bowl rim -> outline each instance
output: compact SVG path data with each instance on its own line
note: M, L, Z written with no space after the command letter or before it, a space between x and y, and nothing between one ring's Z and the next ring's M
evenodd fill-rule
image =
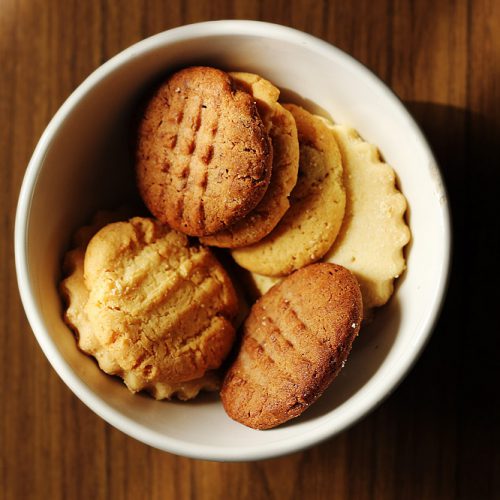
M50 363L62 380L79 399L94 412L114 427L137 440L164 451L193 458L221 461L235 461L256 460L274 457L301 450L329 438L351 426L374 409L393 392L418 359L430 336L439 316L445 297L449 274L451 254L451 219L445 185L432 151L418 125L398 97L369 69L351 56L329 43L314 36L292 28L272 23L249 20L218 20L185 25L162 32L140 41L118 53L91 73L72 93L56 112L44 131L29 162L20 191L16 213L14 237L15 263L19 291L28 321L39 344ZM443 232L441 264L434 300L425 318L421 323L411 349L400 358L397 368L384 375L383 383L367 390L368 382L358 391L358 395L364 391L358 402L336 416L335 422L327 421L301 434L276 441L243 447L226 448L190 443L153 431L125 416L92 391L76 374L60 353L45 327L43 317L36 305L30 275L27 248L28 227L33 194L45 155L59 128L78 102L101 80L129 61L166 44L210 36L243 35L281 40L289 43L306 45L317 52L332 54L344 64L361 73L366 80L393 101L417 139L419 145L429 157L434 181L441 194L440 213Z

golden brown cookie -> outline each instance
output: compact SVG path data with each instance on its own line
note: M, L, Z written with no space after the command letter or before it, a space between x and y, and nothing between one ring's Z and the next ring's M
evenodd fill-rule
M244 325L242 342L237 358L226 375L221 393L222 402L229 416L240 423L256 429L269 429L299 415L316 401L337 375L347 359L353 340L357 336L362 318L362 298L356 278L343 267L328 263L317 263L297 271L272 288L255 303Z
M61 288L69 303L65 318L78 335L80 348L96 357L101 368L108 373L121 376L131 391L147 390L160 400L175 395L181 399L193 398L202 388L217 389L217 376L212 370L218 368L230 349L234 338L234 329L231 323L237 309L235 292L226 273L208 249L189 245L187 237L150 219L136 217L127 222L120 222L107 225L92 238L86 250L79 248L69 254L66 261L70 275L63 282Z
M297 181L299 158L299 148L296 123L291 113L278 103L279 90L267 80L255 74L235 72L229 74L237 87L249 93L255 100L261 117L271 139L273 150L273 161L272 174L269 186L261 202L243 219L224 230L200 239L204 244L221 247L232 248L250 245L260 240L274 228L290 206L289 195Z
M345 191L343 186L341 157L335 138L331 130L320 120L299 106L288 104L284 106L292 113L297 125L300 146L299 177L290 197L290 207L273 231L257 243L246 247L234 249L232 254L237 263L244 268L256 273L269 276L282 276L322 258L334 242L341 225L345 208Z
M190 67L175 73L159 88L149 103L140 126L136 160L136 168L139 191L146 205L159 220L186 234L197 236L213 234L240 220L260 202L268 187L272 169L272 146L253 99L248 93L236 89L227 73L211 67Z
M127 219L129 215L129 210L123 208L116 211L98 211L93 218L91 224L81 227L75 234L73 240L75 247L66 254L63 265L63 272L66 277L62 282L60 288L66 304L64 319L74 332L77 338L79 348L86 353L96 358L102 370L112 373L119 369L115 359L100 344L88 319L85 308L88 298L88 290L85 284L83 267L86 247L93 236L102 228L110 223Z
M404 219L407 204L404 196L396 187L394 170L381 160L377 148L361 139L354 129L341 125L334 125L325 120L335 135L343 158L347 199L346 212L340 232L334 244L324 259L344 266L355 274L360 284L365 310L364 317L369 317L373 308L385 304L393 293L393 281L405 270L405 260L402 249L410 240L410 231Z
M78 345L82 351L95 357L101 369L105 372L111 374L121 374L122 370L112 351L103 346L94 333L94 328L88 318L85 309L89 293L83 277L83 266L85 250L80 247L69 252L65 259L65 269L69 276L62 282L61 289L67 305L65 320L77 337ZM214 391L220 388L221 378L219 373L215 371L209 371L199 379L180 383L171 383L159 382L147 390L157 399L162 399L176 397L182 400L188 400L196 397L201 390Z

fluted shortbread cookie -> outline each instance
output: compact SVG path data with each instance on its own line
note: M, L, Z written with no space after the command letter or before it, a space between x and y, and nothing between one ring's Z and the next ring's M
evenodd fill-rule
M338 236L333 246L325 256L324 260L339 264L351 270L356 276L360 284L363 297L365 319L371 317L373 308L385 304L393 292L393 282L405 269L403 249L410 239L410 231L404 219L406 200L395 184L395 175L393 169L381 160L376 147L362 140L354 129L341 125L335 125L322 118L327 126L331 127L338 142L343 160L345 185L347 199L344 220ZM262 295L281 279L249 273L247 280L255 298Z
M236 359L226 375L221 393L222 402L229 416L240 423L256 429L269 429L299 415L316 401L337 375L343 366L351 349L352 343L359 331L362 315L362 298L356 278L343 267L328 263L317 263L296 271L270 290L255 303L243 327L242 343Z
M221 247L232 248L250 245L260 240L274 228L290 206L289 195L296 183L299 163L299 148L296 123L291 113L278 103L279 90L268 81L258 75L247 73L229 73L237 87L249 93L256 101L259 113L267 130L273 146L273 163L272 174L269 186L261 202L244 218L222 231L200 239L205 244Z
M343 224L334 245L324 259L339 264L351 270L356 276L360 284L365 308L365 316L369 316L369 309L385 304L393 292L393 281L405 270L405 260L402 249L410 240L410 231L404 219L406 204L405 198L395 185L395 174L393 169L381 160L377 148L361 139L354 129L341 125L334 125L324 120L334 133L339 145L344 165L347 200L346 211Z
M108 373L121 376L131 391L147 390L159 399L176 395L183 400L194 397L201 388L216 389L219 381L212 370L218 368L230 349L234 338L234 329L231 322L237 311L235 291L225 272L210 251L203 247L190 246L186 236L168 228L151 219L134 218L129 221L110 224L101 229L92 239L85 250L81 248L71 251L66 260L71 275L62 283L62 289L69 303L65 319L77 331L80 349L96 357L101 368Z
M341 156L333 133L322 121L299 106L288 104L284 106L292 113L297 125L300 149L299 172L298 180L290 196L290 208L271 233L257 243L246 247L234 249L231 254L239 265L255 273L271 276L282 276L322 258L335 240L342 222L345 206L345 193L343 185Z
M257 206L267 190L272 170L272 146L253 99L248 93L235 88L228 74L215 68L203 67L190 67L175 73L160 87L149 103L140 126L136 157L136 167L138 187L145 204L159 220L186 234L197 236L212 234L234 224Z

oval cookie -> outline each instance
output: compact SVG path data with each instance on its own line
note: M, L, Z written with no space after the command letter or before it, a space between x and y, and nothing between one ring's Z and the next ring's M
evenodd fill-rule
M343 267L328 263L317 263L297 271L272 288L256 302L243 326L242 343L236 359L226 375L221 392L222 401L227 414L235 420L247 426L258 429L269 429L299 415L315 402L336 376L344 364L359 330L362 317L362 302L360 290L355 277Z
M215 390L218 385L218 377L212 370L218 368L231 348L234 336L232 321L237 309L235 292L225 272L207 248L189 246L187 237L164 226L153 220L136 217L127 222L120 222L107 225L94 236L85 251L80 248L71 252L66 259L70 274L61 287L69 303L65 318L78 335L80 348L97 359L101 368L108 373L121 376L131 391L147 390L158 399L169 398L176 394L181 400L193 397L203 388Z
M247 92L255 99L260 115L267 130L273 146L273 164L270 184L261 202L243 219L224 230L201 239L202 243L219 247L234 248L252 244L260 240L270 232L278 223L290 206L289 195L297 181L299 158L299 147L296 123L291 113L278 103L279 90L268 81L258 75L247 73L229 73L238 88Z
M234 249L231 254L239 265L255 273L270 276L282 276L322 258L334 242L341 225L345 208L345 194L342 176L342 166L340 154L334 135L322 121L299 106L288 104L284 106L292 113L297 125L300 149L299 172L298 180L290 196L290 207L273 231L257 243L246 247Z
M240 220L260 202L268 187L272 169L272 146L253 99L249 94L234 87L228 74L215 68L203 67L190 67L175 73L161 86L148 104L140 126L136 158L136 169L139 191L146 205L159 220L188 235L201 236L215 233Z

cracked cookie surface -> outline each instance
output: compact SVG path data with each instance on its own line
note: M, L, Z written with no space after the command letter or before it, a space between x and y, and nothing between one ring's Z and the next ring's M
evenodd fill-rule
M360 289L355 277L345 268L329 263L318 263L303 268L293 273L271 289L255 303L243 326L242 343L237 357L226 375L221 393L222 402L226 411L231 418L247 426L258 429L272 428L298 416L316 401L337 375L345 363L354 339L358 334L362 317L362 301Z
M136 172L139 190L146 205L159 220L188 235L203 236L222 230L240 220L260 202L268 187L272 169L272 145L253 99L247 92L236 89L227 73L211 67L188 67L174 74L159 88L148 104L140 125L136 157Z
M193 398L202 388L217 389L218 382L213 370L217 369L231 348L234 337L233 319L237 311L237 301L233 286L224 269L207 248L190 245L187 237L151 219L135 217L126 222L108 224L93 236L86 249L80 247L70 252L66 259L66 267L70 274L62 283L61 288L69 303L65 319L77 333L80 348L95 357L105 372L121 376L131 391L146 390L158 399L169 398L175 394L181 399Z

